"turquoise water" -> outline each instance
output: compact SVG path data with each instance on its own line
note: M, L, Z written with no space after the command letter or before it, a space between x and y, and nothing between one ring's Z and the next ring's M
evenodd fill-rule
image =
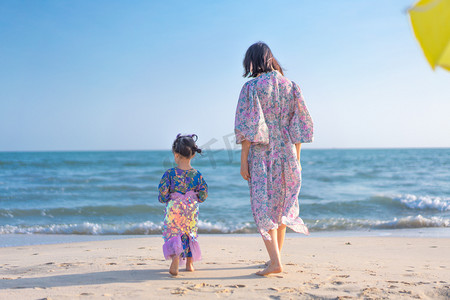
M21 234L137 235L159 234L164 206L157 201L157 186L164 171L173 165L171 151L125 151L121 152L42 152L0 153L0 235ZM320 231L364 231L415 228L450 228L450 149L328 150L302 150L303 184L300 199L300 214L312 233ZM216 150L195 158L193 166L202 172L209 185L209 198L200 207L200 233L256 233L251 213L247 183L241 179L239 172L239 151Z

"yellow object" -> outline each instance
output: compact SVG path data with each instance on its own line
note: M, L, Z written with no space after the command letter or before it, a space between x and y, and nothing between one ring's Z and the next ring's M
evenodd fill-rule
M423 50L424 54L432 68L434 69L438 66L450 71L450 0L419 0L409 11L411 22L415 35Z

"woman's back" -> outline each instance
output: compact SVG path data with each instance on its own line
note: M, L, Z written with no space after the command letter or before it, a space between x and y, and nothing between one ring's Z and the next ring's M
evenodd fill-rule
M302 104L303 101L299 87L296 84L285 77L277 71L272 71L261 75L254 79L247 82L244 86L243 91L246 90L248 105L252 112L250 116L244 116L242 117L259 118L258 122L259 132L267 131L268 140L259 144L268 144L273 148L285 147L289 144L293 144L305 141L298 141L301 135L302 137L312 136L312 131L310 134L299 131L310 126L305 127L299 126L301 122L312 122L305 118L301 121L301 117L298 113L302 113L300 106L302 106L302 110L307 110Z

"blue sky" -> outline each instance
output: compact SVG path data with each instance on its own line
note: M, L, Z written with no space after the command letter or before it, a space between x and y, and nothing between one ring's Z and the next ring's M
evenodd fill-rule
M209 144L213 148L223 148L233 131L235 107L240 90L244 83L242 61L245 51L252 43L260 40L269 44L274 54L286 70L285 75L300 85L315 123L315 142L304 148L335 148L450 147L450 74L441 70L431 71L413 35L406 11L413 1L260 1L1 1L0 9L0 151L61 150L130 150L169 149L176 133L198 133L200 144Z

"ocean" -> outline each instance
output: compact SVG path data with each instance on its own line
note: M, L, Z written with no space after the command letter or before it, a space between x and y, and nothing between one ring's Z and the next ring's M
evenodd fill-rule
M164 209L164 205L158 202L158 185L163 172L174 165L171 151L105 151L101 152L0 152L0 247L3 235L19 234L38 235L160 235ZM301 153L303 172L302 189L299 198L301 216L309 228L311 233L352 231L367 232L416 228L438 228L447 231L450 226L450 149L337 149L327 150L305 149ZM257 233L251 212L247 182L240 177L240 152L235 150L210 150L194 158L193 167L201 171L209 186L209 197L200 207L199 234L217 233L228 234Z

